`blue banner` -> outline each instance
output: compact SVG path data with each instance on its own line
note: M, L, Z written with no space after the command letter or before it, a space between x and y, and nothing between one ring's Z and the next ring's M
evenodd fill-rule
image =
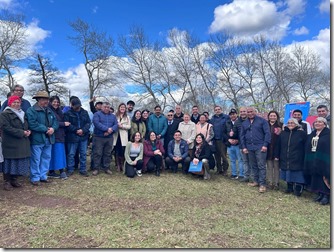
M294 110L298 109L302 111L302 120L306 120L307 116L308 117L310 106L310 102L300 102L296 103L290 103L285 105L284 123L286 125L289 118L291 118Z

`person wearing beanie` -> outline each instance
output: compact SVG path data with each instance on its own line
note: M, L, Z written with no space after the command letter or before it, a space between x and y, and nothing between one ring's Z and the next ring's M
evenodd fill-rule
M2 152L4 160L3 167L2 166L4 181L4 190L8 191L22 186L17 180L17 177L23 175L28 176L30 171L29 168L29 162L31 153L30 150L30 142L29 137L31 133L28 127L28 122L25 116L25 112L21 108L21 98L18 96L10 96L7 101L8 105L0 115L0 127L2 130Z

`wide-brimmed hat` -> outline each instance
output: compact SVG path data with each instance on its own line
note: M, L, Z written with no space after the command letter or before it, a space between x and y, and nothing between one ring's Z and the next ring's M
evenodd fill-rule
M48 92L44 91L39 91L32 97L33 99L40 98L49 98Z

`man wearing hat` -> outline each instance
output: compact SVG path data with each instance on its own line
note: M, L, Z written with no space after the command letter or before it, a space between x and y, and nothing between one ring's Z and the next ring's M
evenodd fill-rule
M230 159L231 169L231 179L237 179L240 177L241 180L244 176L243 171L243 165L242 156L240 152L239 141L239 136L238 132L237 121L238 117L236 109L231 109L229 113L229 118L231 118L227 120L223 126L223 141L224 143L227 147L227 151ZM238 164L235 163L238 162ZM238 165L238 170L237 168ZM239 176L238 174L239 171Z
M75 98L71 100L71 109L64 114L64 121L70 122L70 126L66 127L66 139L68 150L68 161L67 174L72 175L74 171L74 167L75 163L74 159L77 148L79 151L79 158L80 166L79 171L80 175L84 176L88 176L88 172L86 170L86 156L88 140L90 132L91 120L89 116L87 111L81 107L81 102L79 98Z
M47 174L50 165L52 145L55 143L55 137L54 132L58 129L59 125L57 120L54 114L48 107L49 99L49 94L45 91L38 91L32 98L37 101L32 107L28 108L27 113L26 112L29 128L31 131L30 143L31 145L31 150L30 169L31 173L30 180L32 185L37 186L41 183L48 183Z
M103 104L102 101L97 101L94 105L95 100L96 102L96 98L95 96L89 101L90 109L93 114L97 112L97 111L101 111L102 105Z
M131 119L132 119L134 111L135 102L131 100L130 99L127 103L127 114L130 118Z

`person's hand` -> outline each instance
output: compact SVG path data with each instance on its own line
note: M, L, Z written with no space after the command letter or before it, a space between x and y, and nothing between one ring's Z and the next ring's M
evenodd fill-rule
M54 133L54 129L51 127L49 127L46 133L46 134L50 136Z
M108 128L108 132L110 135L113 131L112 128Z
M248 149L246 148L244 148L243 151L244 154L248 154Z
M199 161L199 159L195 158L193 160L194 165L197 165Z
M137 164L137 160L135 160L132 162L132 166L133 164L134 166Z
M68 126L72 123L68 122L64 122L65 127L66 126Z
M261 152L267 152L267 147L263 146L262 145Z
M27 137L29 137L31 133L31 131L29 130L25 130L24 132L24 136Z
M80 129L76 131L76 134L80 136L84 135L83 134L83 130L81 129Z

